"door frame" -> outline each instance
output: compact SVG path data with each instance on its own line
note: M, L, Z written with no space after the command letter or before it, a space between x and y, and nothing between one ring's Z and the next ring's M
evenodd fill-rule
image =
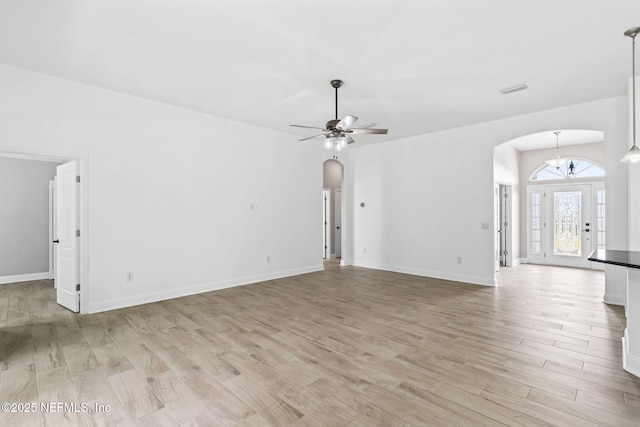
M592 236L597 233L591 233L595 228L591 218L593 210L593 202L592 200L593 188L592 184L578 183L569 183L562 185L548 185L544 187L545 195L545 205L544 209L546 224L547 226L544 231L544 247L546 264L551 265L570 267L590 269L593 264L587 259L593 248L593 241ZM581 201L581 216L579 224L580 232L581 252L581 256L567 255L554 255L554 232L555 214L553 194L563 192L578 192L583 194ZM590 228L589 233L583 230ZM588 221L590 227L584 225ZM549 194L547 198L547 191Z
M513 266L513 253L512 249L513 241L513 221L512 214L513 210L512 201L513 200L512 193L513 189L511 185L496 183L494 192L495 202L495 217L496 236L494 239L494 243L496 254L496 271L498 271L500 266L509 267Z
M78 191L78 213L80 233L78 244L79 277L81 286L80 299L80 313L84 314L88 313L87 308L89 304L90 289L89 270L88 271L89 259L88 217L89 211L88 207L89 181L89 164L87 156L72 153L50 152L31 150L18 150L2 149L0 152L0 157L14 158L18 159L64 163L70 161L76 161L78 166L78 173L81 178Z
M334 237L334 258L341 258L342 246L342 218L343 214L342 201L342 189L335 189L334 195L335 201L334 206L334 210L335 226L333 231ZM338 239L338 232L341 235ZM338 217L339 219L339 225L338 222Z
M332 228L330 212L331 212L331 188L323 188L323 246L324 244L323 253L323 259L331 259Z
M564 187L568 188L577 186L586 185L590 187L590 204L588 208L588 214L590 217L590 242L591 248L585 249L586 254L585 259L593 249L597 247L597 206L596 199L597 191L606 189L604 180L594 180L576 181L572 180L569 182L551 180L527 185L526 192L526 200L524 204L526 211L526 239L527 263L546 265L559 265L550 261L544 256L548 246L548 233L541 224L541 255L532 255L531 202L531 194L536 193L541 194L541 223L544 223L548 208L549 198L545 196L547 189L553 188ZM589 262L589 266L561 265L568 267L601 270L604 268L597 263Z
M53 242L55 238L56 232L56 176L54 176L54 179L49 181L49 279L54 281L54 288L56 288L55 266L56 246Z

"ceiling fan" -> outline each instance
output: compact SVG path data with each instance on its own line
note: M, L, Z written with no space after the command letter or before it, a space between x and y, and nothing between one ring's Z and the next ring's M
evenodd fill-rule
M358 118L354 116L348 115L342 119L338 119L338 89L343 85L343 81L335 79L330 82L332 87L335 88L335 119L327 122L324 128L300 125L289 125L295 127L323 130L323 133L300 139L299 141L307 140L320 137L324 137L324 144L325 148L339 151L345 148L349 144L355 142L351 135L364 134L387 134L388 129L375 129L369 127L376 125L373 123L360 127L354 128L352 127Z

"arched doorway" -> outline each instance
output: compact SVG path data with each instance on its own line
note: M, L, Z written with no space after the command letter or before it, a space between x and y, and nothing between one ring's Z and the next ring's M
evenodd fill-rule
M510 222L513 266L523 263L563 265L586 268L598 268L585 260L591 250L596 248L600 241L604 241L605 221L604 214L604 161L605 149L603 132L594 130L562 129L559 135L559 155L568 161L560 168L550 167L544 162L555 157L557 140L556 129L525 135L495 147L494 154L494 186L511 186L514 193L505 199L513 214ZM567 207L565 219L569 219L572 214L575 221L572 225L574 233L581 234L580 251L560 249L556 244L554 257L549 254L554 252L553 242L562 236L553 234L554 226L554 200L569 202L572 197L580 200L582 212ZM577 261L578 254L586 255L582 261ZM497 203L496 217L501 218Z

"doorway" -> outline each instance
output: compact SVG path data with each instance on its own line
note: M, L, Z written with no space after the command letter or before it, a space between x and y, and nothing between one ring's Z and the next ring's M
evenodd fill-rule
M81 159L26 153L0 152L0 157L15 160L41 164L53 164L52 175L46 177L37 185L44 188L49 194L44 193L42 209L47 230L44 235L46 239L41 239L37 250L47 253L47 258L43 258L46 263L42 278L54 279L58 303L74 312L80 312L81 302L80 285L86 289L87 281L86 268L86 233L81 233L86 223L86 186L81 184L80 176L87 176L86 165ZM33 250L25 253L32 254L21 259L30 262L36 256ZM36 280L36 278L22 277L16 277L15 281ZM86 291L82 296L82 306L86 307ZM55 185L49 180L55 176ZM10 182L16 182L15 178Z
M323 259L330 259L330 249L332 241L331 234L331 214L330 216L331 208L331 190L326 188L323 191L323 217L322 224L323 246L322 248L323 252Z
M592 250L599 247L600 242L604 242L605 225L604 218L604 183L585 183L579 184L529 186L527 190L527 217L529 262L533 263L582 268L602 269L602 266L591 262L587 259Z
M495 271L499 271L500 267L508 267L512 266L512 218L511 193L513 188L509 185L497 184L495 187L495 222L494 220L496 233L494 241L495 253Z
M342 190L343 182L343 165L338 161L334 159L329 159L323 163L323 258L326 259L342 258L343 219L344 215L343 210Z

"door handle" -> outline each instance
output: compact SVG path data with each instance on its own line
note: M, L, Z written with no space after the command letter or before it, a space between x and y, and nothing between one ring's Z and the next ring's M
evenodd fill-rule
M590 232L590 230L591 229L587 228L580 231Z
M337 226L336 229L340 229L340 226Z
M55 239L57 240L53 240L52 243L54 243L58 244L59 243L59 239Z

